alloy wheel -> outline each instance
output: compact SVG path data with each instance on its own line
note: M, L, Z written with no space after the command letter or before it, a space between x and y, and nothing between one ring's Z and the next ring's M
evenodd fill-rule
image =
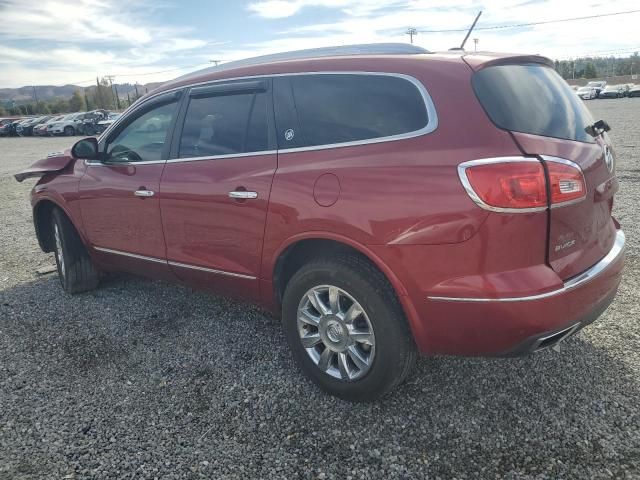
M332 377L347 381L357 380L365 375L372 366L375 354L375 338L372 325L364 309L351 295L341 288L330 285L321 285L310 289L300 300L297 313L297 324L299 336L303 346L309 356L318 368Z
M64 255L63 251L60 231L57 223L54 223L54 234L56 253L60 270L61 275L64 279L66 272Z

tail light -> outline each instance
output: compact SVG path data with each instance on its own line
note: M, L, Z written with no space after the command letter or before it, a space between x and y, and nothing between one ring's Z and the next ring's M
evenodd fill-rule
M586 193L584 178L579 167L571 162L560 159L550 159L546 163L549 181L549 189L547 189L547 177L542 162L535 158L517 157L502 157L498 158L475 160L463 163L458 166L459 177L469 196L481 207L492 211L521 213L543 211L550 205L557 206L582 199Z

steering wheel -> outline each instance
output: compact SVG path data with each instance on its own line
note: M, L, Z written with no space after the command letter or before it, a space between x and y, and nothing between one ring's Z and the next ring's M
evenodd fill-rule
M122 159L127 161L134 162L143 161L139 154L124 145L117 145L110 151L110 157L114 157Z

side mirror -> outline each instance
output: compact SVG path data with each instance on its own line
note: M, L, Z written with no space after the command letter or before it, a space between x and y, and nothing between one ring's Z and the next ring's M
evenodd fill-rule
M99 155L98 142L95 137L89 137L81 140L76 143L72 148L71 153L74 158L80 159L93 160L98 159Z

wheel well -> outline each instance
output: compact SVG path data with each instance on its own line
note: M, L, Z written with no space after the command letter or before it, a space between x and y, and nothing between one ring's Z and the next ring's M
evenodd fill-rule
M54 243L51 218L53 209L58 207L54 202L43 200L36 205L33 212L34 224L37 238L41 249L45 252L50 252L54 251Z
M285 251L281 253L278 259L274 270L273 281L275 298L278 304L281 303L284 292L289 281L296 272L306 263L310 260L321 257L326 257L337 254L343 254L347 253L361 258L368 262L379 270L378 268L368 257L358 250L344 243L338 241L326 239L308 239L301 240L289 246Z

